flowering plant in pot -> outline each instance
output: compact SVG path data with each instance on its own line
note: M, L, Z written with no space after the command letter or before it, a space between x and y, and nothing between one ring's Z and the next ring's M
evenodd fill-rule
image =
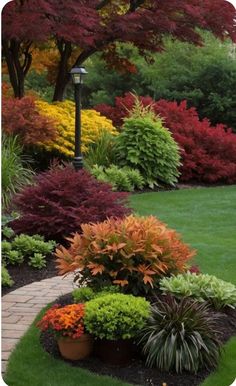
M96 340L96 347L98 356L105 362L116 365L123 365L129 362L133 354L133 341L139 332L145 325L150 313L150 303L142 297L137 297L130 295L118 294L109 294L91 300L86 303L86 312L84 320L86 330L95 336Z
M37 326L43 331L49 331L53 333L57 341L61 355L66 359L75 360L83 359L91 353L93 346L93 340L91 336L85 332L84 324L85 308L85 304L72 304L61 307L61 306L56 304L47 311L43 317L38 323Z

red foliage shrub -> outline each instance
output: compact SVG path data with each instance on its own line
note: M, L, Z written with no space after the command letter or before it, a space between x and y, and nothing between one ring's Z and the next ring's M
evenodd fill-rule
M43 116L41 116L36 107L34 98L28 96L21 99L13 98L3 98L2 105L2 122L4 133L18 135L21 139L24 145L33 145L40 142L45 142L49 140L53 140L56 135L56 130L53 121Z
M197 112L194 107L187 110L186 101L181 102L179 105L175 102L160 100L155 105L155 111L161 115L164 119L167 127L172 131L174 138L180 146L182 150L182 156L181 179L183 182L194 181L208 183L216 183L220 182L227 183L232 183L236 182L236 136L232 133L230 129L226 129L224 125L219 124L214 127L211 126L209 120L205 119L200 122Z
M182 163L180 180L184 182L195 181L201 183L236 183L236 136L228 129L224 125L218 124L214 128L206 118L200 122L196 109L192 108L188 109L185 100L179 104L164 100L156 102L149 97L139 97L144 106L152 104L155 112L163 117L166 126L170 129L173 134L174 138L181 148ZM113 120L114 125L121 126L124 118L128 115L128 111L132 108L134 101L132 94L124 94L126 96L117 98L115 107L110 107L106 108L106 105L95 106L103 115Z
M10 224L16 233L37 234L41 234L47 239L52 239L60 241L71 233L79 231L81 223L104 221L108 217L113 216L119 218L131 212L126 206L127 193L119 193L111 191L110 185L99 182L84 170L76 172L70 165L63 167L55 166L51 169L36 176L34 185L28 186L24 189L16 196L13 204L21 216Z

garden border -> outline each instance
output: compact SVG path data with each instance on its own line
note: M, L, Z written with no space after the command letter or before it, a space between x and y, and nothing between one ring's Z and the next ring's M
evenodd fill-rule
M6 369L8 359L15 346L31 324L41 309L49 303L53 301L58 297L72 291L73 287L73 275L69 275L66 277L56 276L54 277L35 282L19 288L7 294L2 297L2 336L2 363L1 372L4 373Z

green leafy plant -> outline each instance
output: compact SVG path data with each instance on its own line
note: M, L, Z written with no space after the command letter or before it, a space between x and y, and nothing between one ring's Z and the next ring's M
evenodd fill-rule
M6 258L6 264L19 264L23 263L24 259L23 255L18 251L16 250L11 250L7 253Z
M11 251L12 247L10 242L3 240L1 244L1 251L3 259L7 256L10 251Z
M180 166L180 157L178 145L174 140L169 130L164 127L162 118L154 114L151 106L144 107L136 96L134 107L129 117L124 119L124 123L121 134L117 138L117 146L119 150L120 161L123 166L129 166L138 169L143 177L146 183L152 188L160 183L174 185L177 181L179 174L178 169Z
M121 168L115 165L111 165L110 167L106 168L96 165L91 169L91 173L100 181L110 183L112 186L113 190L122 191L132 191L136 188L141 189L144 184L144 180L139 171L135 169L132 169L128 167Z
M143 346L143 353L146 357L146 364L150 367L156 367L161 371L176 371L176 373L181 373L185 370L194 373L203 368L211 369L217 366L218 361L220 354L220 343L217 336L218 332L216 326L216 316L210 313L209 306L205 303L200 303L189 298L182 298L179 303L174 297L170 296L161 301L160 298L152 308L151 315L141 334L140 344Z
M11 277L7 269L4 265L2 265L1 270L1 282L3 286L9 286L9 287L13 286L14 282Z
M43 241L42 237L38 237L38 235L36 235L36 237L23 234L20 235L15 237L15 238L12 243L12 248L17 250L24 254L24 256L31 256L33 252L34 253L40 253L44 255L48 254L52 252L56 244L53 240L51 240L47 242Z
M8 208L11 201L13 195L22 189L25 185L30 183L34 174L32 170L28 167L28 160L22 155L23 149L21 145L20 145L16 136L14 137L3 135L2 138L2 203L3 209Z
M11 239L15 234L15 233L10 227L6 226L4 226L2 230L2 233L3 237L8 238L6 239Z
M36 268L40 269L46 266L46 260L44 255L40 253L33 253L35 254L31 257L29 257L29 260L28 265L33 267Z
M78 303L81 302L86 302L94 298L100 297L108 294L112 294L119 293L120 291L119 287L112 285L114 286L106 286L100 291L96 292L90 287L81 287L74 290L73 290L72 294L74 301Z
M84 322L85 324L86 330L98 338L112 340L134 338L140 330L144 326L149 315L150 305L144 298L138 297L134 297L133 295L115 294L109 294L107 295L101 296L86 303L86 309Z
M227 306L234 308L236 307L236 286L230 283L224 281L212 275L206 274L192 274L188 272L184 274L179 274L176 276L161 279L160 284L161 290L165 293L170 293L180 298L184 296L190 296L196 299L201 302L204 301L208 301L217 309Z
M85 164L88 168L92 168L95 165L107 167L116 162L117 156L117 152L115 140L115 136L110 133L107 131L102 131L101 135L97 139L97 140L89 145L88 150L85 156Z

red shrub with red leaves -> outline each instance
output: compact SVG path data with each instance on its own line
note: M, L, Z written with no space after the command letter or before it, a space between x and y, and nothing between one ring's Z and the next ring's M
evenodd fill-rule
M35 105L35 100L32 96L28 96L20 99L14 98L3 98L2 103L2 119L3 131L8 134L18 135L22 141L23 145L34 145L40 142L44 143L55 138L56 132L53 121L45 117L40 115Z
M123 193L113 192L109 185L98 181L84 170L76 171L69 165L65 167L55 166L51 169L36 176L34 185L27 186L15 197L14 206L21 216L10 224L16 233L37 234L43 235L47 239L51 239L62 242L63 238L74 232L79 232L81 223L98 222L105 221L107 217L115 217L120 218L130 213L130 209L125 206L127 203L127 194Z
M156 102L149 97L139 97L144 106L152 104L155 112L163 117L166 126L170 129L173 134L174 138L181 148L182 163L180 180L183 182L189 182L194 181L200 183L236 183L236 135L220 123L213 128L207 118L200 122L196 109L192 108L188 109L185 100L179 104L164 100ZM123 97L116 98L116 103L114 107L103 105L96 106L96 109L109 118L113 120L114 125L121 126L124 118L128 115L128 110L132 109L134 103L134 99L133 95L128 93Z

